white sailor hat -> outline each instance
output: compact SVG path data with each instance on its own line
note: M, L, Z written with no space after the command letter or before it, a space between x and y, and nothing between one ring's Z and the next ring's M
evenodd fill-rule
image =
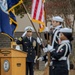
M33 33L34 30L32 26L28 26L23 30L26 31L32 31Z
M72 29L70 28L62 28L61 27L60 32L65 33L72 33Z
M54 16L52 19L52 20L60 22L63 22L65 20L59 16Z
M72 41L73 40L72 33L72 29L70 28L61 28L59 31L65 35L68 39L68 40Z

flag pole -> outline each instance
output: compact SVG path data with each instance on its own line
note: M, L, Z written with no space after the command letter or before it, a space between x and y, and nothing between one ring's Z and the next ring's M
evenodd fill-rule
M47 27L47 15L46 15L46 7L44 6L44 10L45 10L45 23ZM48 52L48 66L50 65L50 52ZM47 33L47 45L49 43L48 40L50 40L50 38L48 39L48 33ZM44 2L44 5L45 5L45 2ZM46 0L45 0L46 1Z
M30 14L29 14L27 9L25 5L24 4L23 2L22 5L24 9L25 13L26 12L29 19L35 31L41 42L43 47L45 47L44 43L42 42L40 36L35 27L31 19Z
M50 59L50 52L47 52L48 59L48 63L46 67L45 66L44 74L42 75L49 75L49 71ZM47 28L47 20L46 9L44 5L44 11L45 15L44 13L45 19L45 24ZM48 31L46 36L47 36L47 45L49 42L48 41L49 40L51 40L51 38L50 36L48 40L48 38ZM45 1L47 0L44 0L44 4L45 6Z
M39 35L32 21L27 9L25 5L24 4L23 2L22 5L24 9L25 13L26 12L29 19L37 35L39 38Z
M45 17L45 23L47 27L47 20L46 9L44 5ZM50 64L50 52L47 53L48 57L48 67ZM48 39L48 31L46 36L47 36L47 45L49 43L48 40L51 40L49 39L51 38ZM45 6L45 1L44 4Z

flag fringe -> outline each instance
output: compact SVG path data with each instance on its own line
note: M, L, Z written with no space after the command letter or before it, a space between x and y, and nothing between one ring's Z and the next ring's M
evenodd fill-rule
M16 26L14 30L15 33L16 28L17 30L18 25L16 21L15 21L11 18L10 17L10 21L11 25L13 22Z
M11 7L8 11L9 13L11 11L16 7L22 3L24 2L21 0L20 0L17 4Z
M5 35L11 39L13 42L14 38L3 32L1 34Z
M41 21L33 19L32 20L32 21L40 24L45 25L45 23Z

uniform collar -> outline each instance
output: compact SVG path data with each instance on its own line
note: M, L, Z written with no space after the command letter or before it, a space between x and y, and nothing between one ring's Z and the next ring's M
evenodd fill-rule
M63 25L58 25L60 26L55 27L53 31L53 33L57 30L58 30L63 27L61 26Z
M63 26L61 25L60 25L54 28L56 29L53 30L59 29Z
M62 40L60 44L66 43L70 43L70 41L68 40L64 40L63 42Z
M26 38L32 38L32 36L28 37Z
M31 42L32 39L32 35L31 37L27 37Z

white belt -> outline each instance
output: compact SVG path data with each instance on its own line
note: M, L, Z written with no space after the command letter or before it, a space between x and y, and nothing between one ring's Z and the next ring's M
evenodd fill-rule
M62 57L58 60L60 61L63 60L67 60L67 57Z
M67 57L62 57L58 60L60 61L63 60L67 60ZM52 58L52 60L55 60L55 58Z

